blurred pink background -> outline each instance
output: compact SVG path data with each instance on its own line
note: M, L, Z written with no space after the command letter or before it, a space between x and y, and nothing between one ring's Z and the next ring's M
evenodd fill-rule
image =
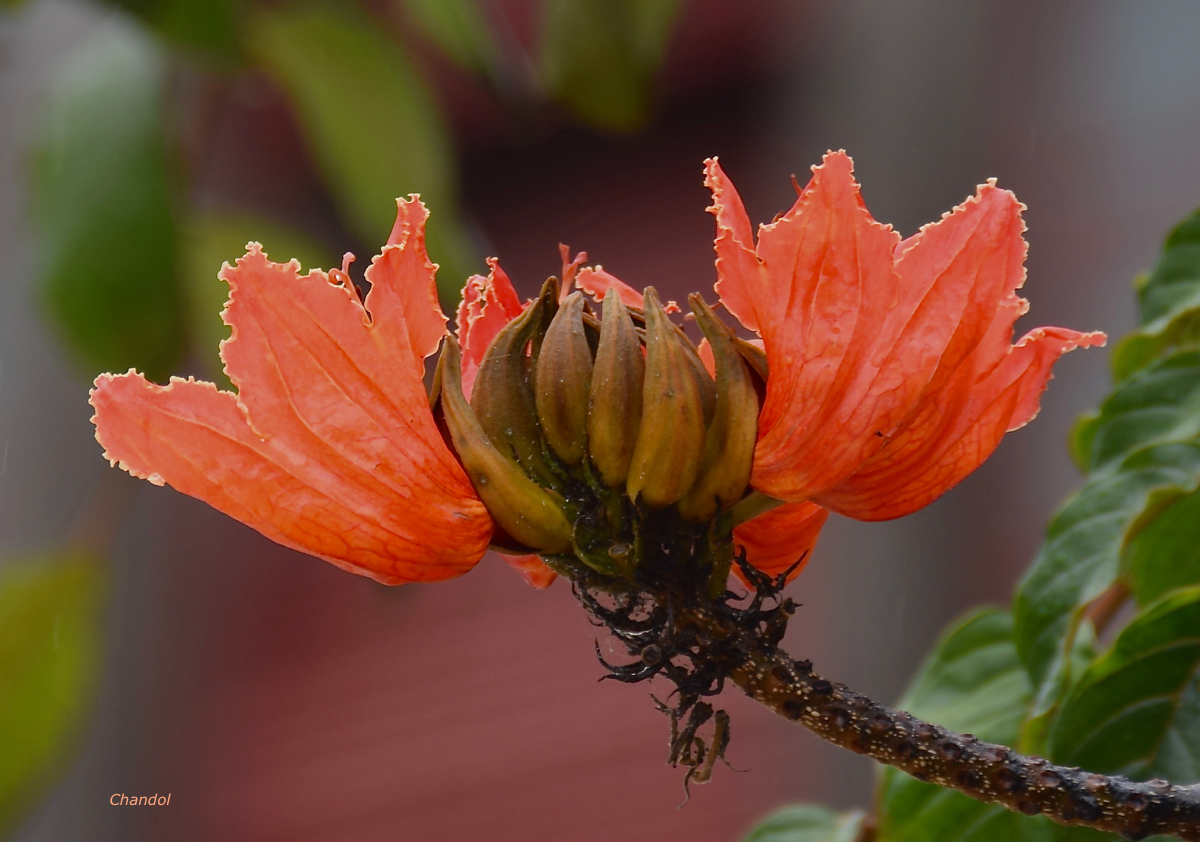
M119 539L107 676L84 757L18 837L26 842L122 840L530 840L737 840L767 810L796 800L869 808L873 768L731 694L731 761L683 807L682 773L664 766L668 727L642 687L599 683L591 628L563 582L535 593L493 556L456 582L390 590L289 551L171 490L135 484L135 513ZM794 199L792 183L830 147L851 152L871 211L906 235L961 201L991 175L1028 205L1030 314L1017 328L1056 324L1119 335L1134 324L1131 278L1151 263L1168 225L1200 202L1200 5L1187 3L883 0L695 0L685 4L653 125L638 135L614 139L578 130L552 130L518 141L461 80L445 79L464 163L464 207L485 252L497 254L525 296L558 267L557 243L567 242L635 286L654 284L669 298L711 288L713 228L701 179L701 159L719 154L756 221L767 221ZM894 699L941 627L970 605L1004 601L1038 544L1047 516L1078 480L1062 444L1070 421L1103 395L1107 354L1087 351L1062 361L1035 423L1005 440L991 461L944 499L904 521L870 525L833 518L793 596L803 604L785 645L826 675L886 700ZM109 471L91 437L85 380L69 367L40 317L31 286L34 252L25 206L23 141L50 75L103 15L84 3L37 0L0 22L0 321L0 550L17 553L59 537L89 487ZM201 191L252 200L320 227L331 217L269 87L249 83L230 92ZM107 803L111 793L173 793L170 808L117 809ZM496 2L520 20L529 4Z

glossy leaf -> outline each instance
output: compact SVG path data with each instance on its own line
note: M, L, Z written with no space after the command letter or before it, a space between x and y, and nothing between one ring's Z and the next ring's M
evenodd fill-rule
M1085 605L1117 580L1122 554L1128 541L1159 512L1200 485L1200 445L1191 443L1160 444L1134 452L1104 474L1086 484L1051 520L1044 545L1018 588L1014 610L1016 647L1035 685L1033 715L1038 716L1053 708L1068 681L1065 653L1070 651Z
M1013 621L1005 611L983 610L967 616L943 635L898 706L914 715L953 730L972 733L982 739L1011 745L1015 742L1030 692L1028 677L1018 659L1012 638ZM986 805L960 793L918 781L889 767L881 776L878 842L989 842L1000 840L1053 840L1053 827L1046 819L1025 817L995 805Z
M1099 411L1086 417L1077 424L1072 436L1072 445L1078 460L1092 477L1111 469L1135 449L1156 443L1187 440L1200 435L1200 351L1178 351L1151 364L1120 384L1104 402Z
M85 372L138 370L163 379L176 367L185 347L180 297L176 282L177 231L173 220L164 131L165 59L146 35L127 20L115 19L92 36L64 68L49 97L47 118L38 142L34 188L41 238L41 280L48 307L67 345Z
M597 127L613 131L631 131L640 127L649 116L655 74L663 59L679 8L679 0L546 0L541 37L541 72L547 89L570 108L579 118Z
M1167 237L1159 261L1151 275L1138 285L1141 327L1126 338L1115 348L1112 361L1114 375L1118 382L1145 366L1171 347L1194 347L1200 344L1200 211L1196 211L1177 226Z
M498 51L489 29L488 22L478 0L395 0L423 35L435 44L448 56L465 69L482 73L493 73Z
M852 811L841 813L816 805L796 805L783 808L772 814L757 825L744 837L743 842L855 842L859 837L864 817L862 811Z
M0 744L3 748L3 760L0 764L0 830L10 827L32 807L62 771L85 722L100 666L101 644L99 601L104 579L95 559L77 555L63 555L23 561L7 561L0 565Z
M384 242L395 215L395 198L418 192L435 212L428 225L428 244L432 258L441 265L438 288L444 307L457 301L473 252L456 210L457 190L453 143L432 95L400 47L382 34L381 27L351 8L298 5L263 11L252 20L249 44L290 99L314 157L339 208L352 231L365 243Z
M1136 536L1129 546L1124 564L1135 597L1141 605L1147 605L1174 589L1200 583L1200 493L1194 493L1173 504Z
M227 388L218 351L219 343L230 335L230 330L220 317L230 288L217 277L224 262L231 265L246 252L247 242L256 241L262 244L266 253L278 263L284 263L293 258L298 259L305 271L315 268L329 269L340 265L332 249L308 235L276 221L245 213L195 213L183 226L181 269L191 343L200 359L207 363L209 376Z
M1062 706L1047 743L1053 760L1104 773L1120 773L1140 780L1158 776L1182 785L1200 781L1200 587L1191 587L1173 593L1147 609L1121 632L1108 652L1084 673Z

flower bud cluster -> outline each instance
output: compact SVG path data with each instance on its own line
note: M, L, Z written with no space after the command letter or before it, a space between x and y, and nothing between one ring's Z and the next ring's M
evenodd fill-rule
M475 488L498 526L492 545L505 552L539 553L549 561L580 562L605 576L633 579L639 566L681 537L694 543L691 563L713 566L712 575L722 581L732 557L730 509L746 495L757 431L759 400L766 374L760 351L737 338L697 294L688 301L711 352L712 374L682 328L671 321L653 287L645 290L643 309L627 306L611 288L597 313L579 291L560 301L558 280L551 278L523 313L498 333L482 359L469 401L463 391L460 348L449 337L436 374L432 401Z

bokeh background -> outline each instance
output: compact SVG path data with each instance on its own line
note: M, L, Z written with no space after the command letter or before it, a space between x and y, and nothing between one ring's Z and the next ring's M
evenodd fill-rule
M46 695L0 704L0 720L40 722L35 762L0 744L7 830L24 842L122 840L736 840L767 810L797 800L870 808L873 768L735 697L727 700L735 721L730 762L682 808L682 774L665 766L667 725L642 688L599 683L591 628L563 583L535 593L494 556L454 583L387 589L279 547L194 501L110 471L92 437L86 385L102 367L212 376L221 292L214 272L253 237L274 257L330 266L348 249L365 264L390 226L389 197L419 189L431 204L446 296L495 253L526 296L559 267L557 243L567 242L635 286L654 284L670 298L708 287L714 276L701 159L719 154L755 220L766 221L793 201L792 173L802 180L827 148L847 148L873 214L909 235L994 176L1028 205L1030 314L1017 328L1054 324L1120 334L1135 324L1131 278L1151 263L1164 230L1200 200L1200 4L1162 0L680 0L392 0L334 3L130 0L121 4L28 0L0 11L0 574L23 576L36 611L0 604L0 659L71 657L42 677ZM1064 358L1035 424L1007 438L986 466L930 508L896 523L864 524L833 518L793 595L803 604L785 645L829 676L882 699L895 699L939 629L968 606L1004 600L1038 544L1046 518L1077 480L1063 444L1072 417L1095 403L1108 383L1104 351ZM111 808L110 795L171 792L169 808Z

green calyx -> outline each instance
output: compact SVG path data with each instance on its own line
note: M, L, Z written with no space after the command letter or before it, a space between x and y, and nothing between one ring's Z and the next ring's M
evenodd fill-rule
M655 577L683 575L666 568L683 563L695 568L686 575L707 577L713 589L722 589L733 558L731 510L746 497L766 367L759 351L738 338L697 295L688 301L711 350L715 373L710 375L685 330L671 321L654 288L646 288L643 309L629 307L610 289L599 313L577 292L559 302L559 283L552 278L523 314L498 333L481 361L470 402L463 395L459 346L448 338L435 380L432 402L448 428L450 442L499 528L492 545L507 553L537 553L563 573L580 563L603 577L632 581L658 567ZM684 559L671 559L671 546L691 548Z

